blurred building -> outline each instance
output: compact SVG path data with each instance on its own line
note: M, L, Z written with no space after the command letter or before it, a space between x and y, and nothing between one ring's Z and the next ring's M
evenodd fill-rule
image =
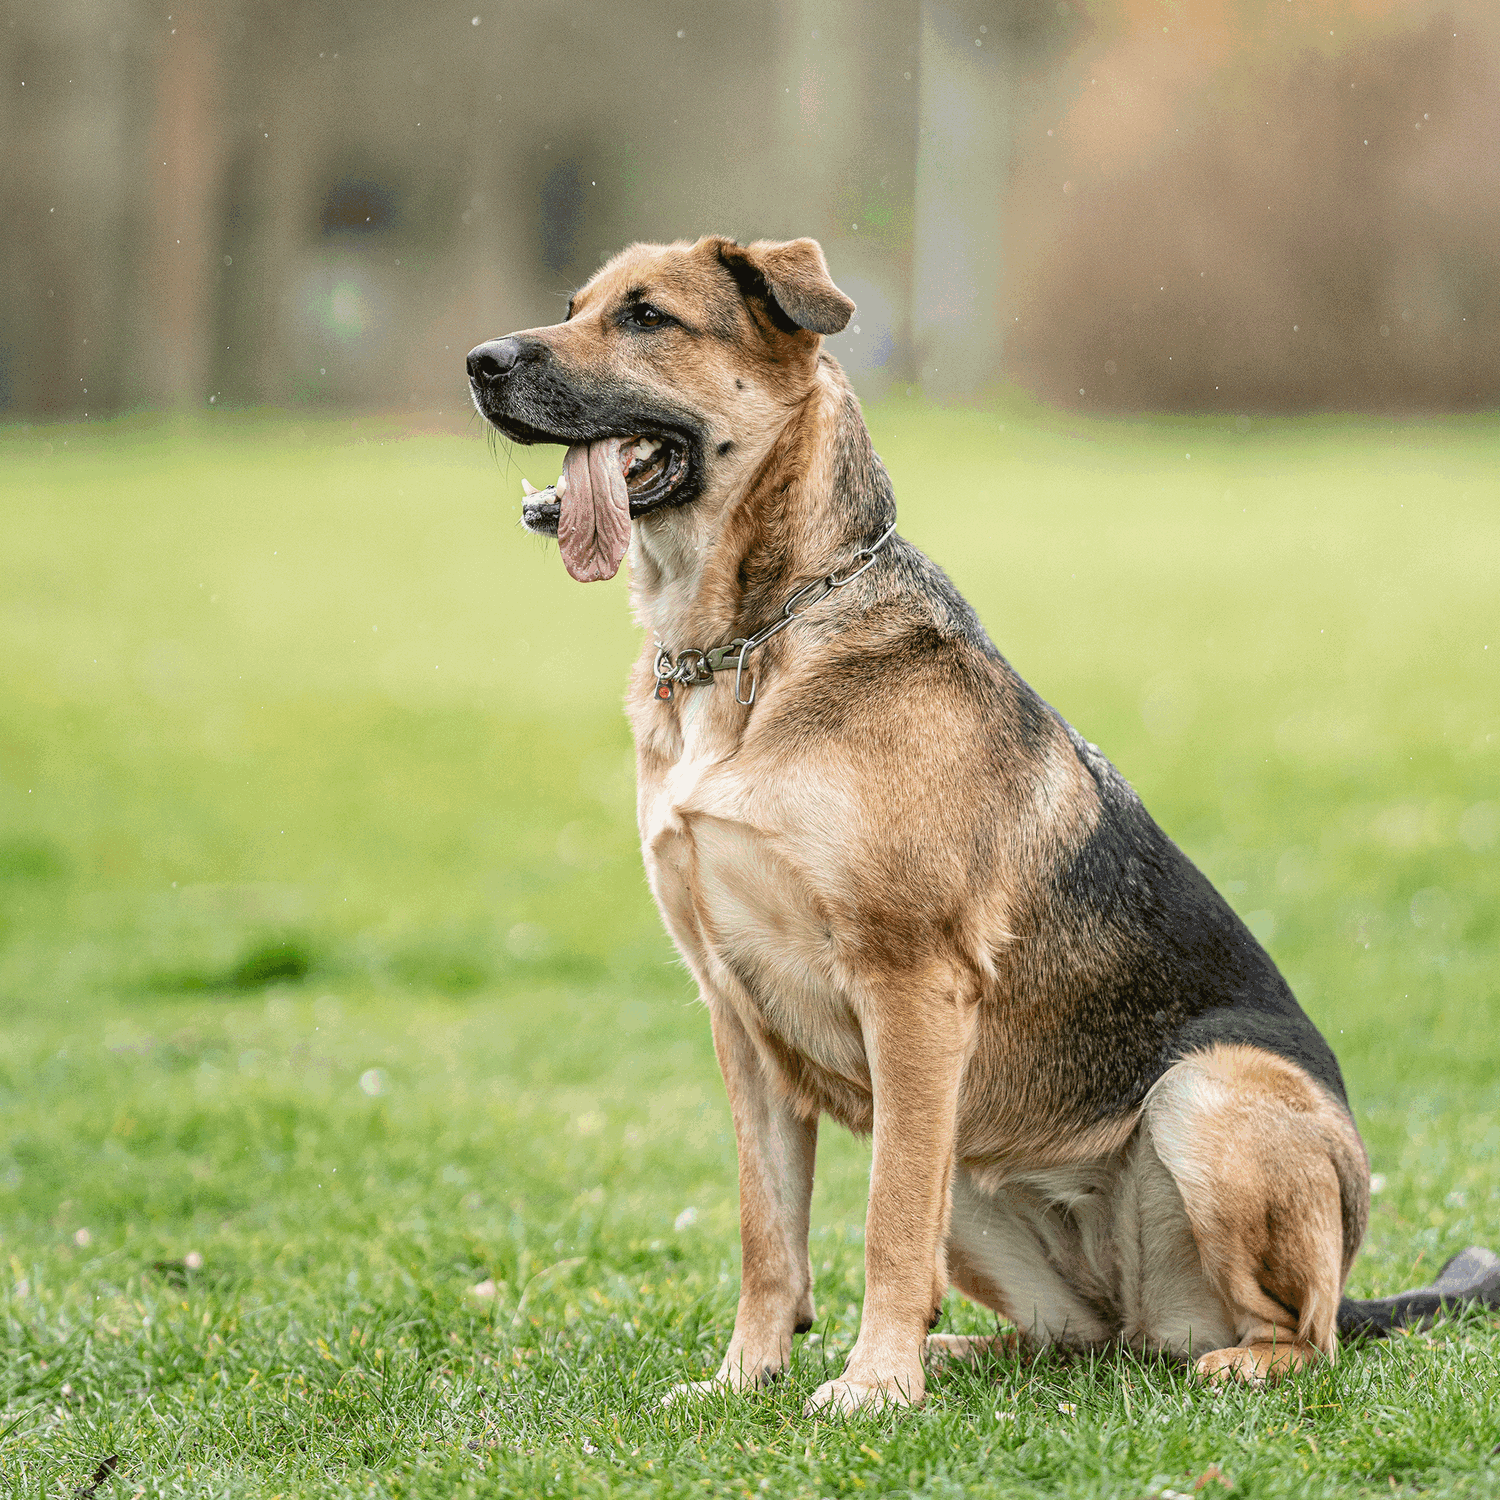
M568 294L608 253L635 238L816 235L860 313L833 347L868 395L893 381L960 398L1010 376L1057 400L1113 406L1493 405L1500 393L1496 24L1485 7L1322 0L952 0L593 4L315 0L58 0L46 7L13 3L1 33L0 412L96 414L130 406L325 403L425 407L464 400L461 354L481 337L561 317Z

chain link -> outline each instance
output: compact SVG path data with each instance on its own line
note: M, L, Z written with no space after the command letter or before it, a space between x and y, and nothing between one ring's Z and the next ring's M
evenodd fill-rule
M696 648L685 648L676 659L660 640L656 641L658 652L654 666L658 698L670 699L672 683L693 686L712 681L714 671L727 670L732 657L735 669L735 702L749 708L755 701L757 679L751 676L749 698L741 696L746 657L835 591L847 586L867 571L895 532L894 520L877 541L853 554L853 570L841 577L834 570L802 587L786 601L781 617L754 635L733 640L728 645L704 651Z

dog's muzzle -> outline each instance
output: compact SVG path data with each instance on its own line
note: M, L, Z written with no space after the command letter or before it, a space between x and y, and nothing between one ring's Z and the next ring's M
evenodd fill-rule
M626 458L624 477L629 516L635 519L665 504L681 504L695 495L692 437L630 395L618 402L576 390L544 341L511 335L476 345L465 358L474 405L483 418L508 439L527 445L554 444L570 449L619 438ZM523 506L523 520L529 530L556 536L560 518L559 487L528 493Z

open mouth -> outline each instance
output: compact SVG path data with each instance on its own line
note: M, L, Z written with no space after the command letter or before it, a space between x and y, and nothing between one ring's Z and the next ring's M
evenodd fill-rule
M629 436L619 439L618 458L628 499L628 512L632 520L667 502L689 473L688 448L680 439L660 433ZM567 479L565 470L553 486L538 490L523 480L522 522L529 531L542 535L557 537ZM595 444L572 446L593 448ZM611 440L599 439L600 445Z

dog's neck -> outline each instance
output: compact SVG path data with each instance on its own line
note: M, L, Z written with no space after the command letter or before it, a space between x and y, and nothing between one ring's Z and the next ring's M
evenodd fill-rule
M844 570L858 549L871 544L894 519L894 500L886 473L874 454L856 399L834 361L820 358L808 390L758 447L740 453L738 463L716 481L715 490L692 504L643 519L632 529L632 606L648 637L676 653L688 647L707 649L747 635L774 621L796 588L833 570Z

